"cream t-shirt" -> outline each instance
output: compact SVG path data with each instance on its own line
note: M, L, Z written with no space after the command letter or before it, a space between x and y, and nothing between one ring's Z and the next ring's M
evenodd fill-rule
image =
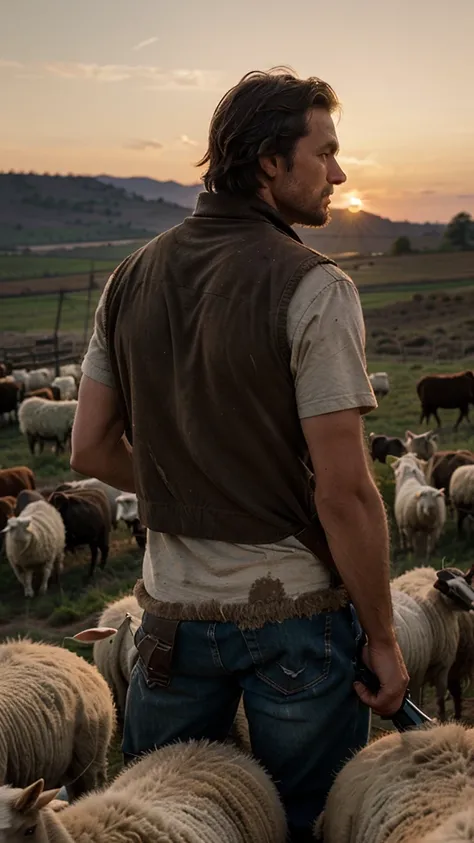
M378 406L366 370L365 347L365 329L359 295L351 279L338 266L322 264L311 270L300 283L290 303L287 319L287 334L291 352L291 371L294 379L296 401L300 419L357 407L363 414ZM222 603L242 604L248 602L249 592L256 580L270 576L281 581L288 597L294 599L303 594L329 588L329 576L322 563L293 536L274 544L251 545L192 538L148 531L146 549L143 562L143 581L148 594L156 600L173 603L207 603L212 600ZM94 332L81 368L85 375L112 388L114 384L106 348L103 319L103 305L106 287L96 310Z

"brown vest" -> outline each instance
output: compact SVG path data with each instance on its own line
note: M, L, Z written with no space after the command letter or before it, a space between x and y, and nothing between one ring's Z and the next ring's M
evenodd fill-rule
M137 251L118 266L106 297L105 324L109 356L129 440L133 441L136 487L141 522L153 531L237 543L272 543L295 534L329 566L333 565L314 507L312 473L307 449L297 412L287 336L287 312L290 301L304 274L321 263L335 263L306 246L275 210L259 199L245 200L228 195L201 193L194 214Z

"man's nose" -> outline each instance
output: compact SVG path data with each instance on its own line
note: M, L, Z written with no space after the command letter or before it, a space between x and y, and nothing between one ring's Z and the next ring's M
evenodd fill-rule
M348 180L346 175L335 158L332 165L329 169L328 174L328 183L335 185L339 185L343 184Z

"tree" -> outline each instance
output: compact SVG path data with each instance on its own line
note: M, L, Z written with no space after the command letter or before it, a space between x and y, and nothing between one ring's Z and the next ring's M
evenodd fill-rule
M394 241L392 248L392 255L397 255L411 254L412 250L410 239L406 236L401 236Z
M465 212L460 212L451 219L446 228L444 237L446 241L452 248L460 250L468 250L474 248L474 221L469 213Z

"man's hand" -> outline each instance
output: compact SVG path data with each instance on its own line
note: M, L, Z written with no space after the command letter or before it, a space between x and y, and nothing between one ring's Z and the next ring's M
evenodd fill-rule
M363 683L357 682L353 685L361 700L379 716L389 717L396 713L401 707L408 684L409 678L398 643L394 641L392 645L376 646L366 645L362 652L362 658L367 667L377 675L381 687L377 694L371 693Z

